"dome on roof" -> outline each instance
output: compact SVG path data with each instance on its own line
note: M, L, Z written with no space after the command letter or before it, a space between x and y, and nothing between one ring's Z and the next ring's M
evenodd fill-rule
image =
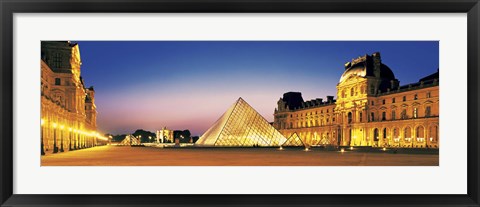
M366 77L368 76L373 77L374 75L374 67L373 60L372 56L367 55L363 57L362 56L361 61L351 61L355 63L354 64L350 63L350 62L346 64L346 69L342 75L339 81L340 83L350 78L355 76L362 77ZM382 63L381 62L380 73L380 78L391 80L392 80L396 79L392 71L389 67Z

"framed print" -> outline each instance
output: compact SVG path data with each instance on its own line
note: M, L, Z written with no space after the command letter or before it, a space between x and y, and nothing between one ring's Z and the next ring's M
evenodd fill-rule
M421 205L478 206L478 66L478 1L416 1L410 2L340 1L336 2L244 1L148 1L144 2L116 1L68 2L58 1L2 1L1 63L2 67L1 206L71 206L75 205L114 206L118 205L185 206L233 205L238 206L312 206Z

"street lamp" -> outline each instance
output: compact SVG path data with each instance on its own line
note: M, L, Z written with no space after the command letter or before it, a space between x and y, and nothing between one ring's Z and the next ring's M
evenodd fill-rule
M72 151L72 129L73 128L69 127L69 151Z
M76 150L77 148L77 138L78 134L77 131L78 133L77 129L73 129L74 137L73 149Z
M61 125L60 127L61 131L60 136L61 134L61 145L60 152L64 152L63 141L63 133L64 125Z
M57 123L53 123L52 125L54 129L54 146L53 153L57 153L58 152L58 148L56 142L56 133Z

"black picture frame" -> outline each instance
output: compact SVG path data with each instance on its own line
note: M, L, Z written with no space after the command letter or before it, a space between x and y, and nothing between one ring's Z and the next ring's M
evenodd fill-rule
M48 0L0 0L1 18L1 45L0 56L1 70L0 111L2 123L0 130L0 165L1 169L0 184L0 200L2 206L159 206L364 206L381 205L404 206L479 206L479 129L478 122L479 112L478 108L479 92L479 21L480 6L478 0L411 0L407 1L391 0L297 0L232 0L228 1L214 0L144 0L138 2L134 0L92 0L88 1ZM468 37L468 168L468 178L467 194L463 195L88 195L29 195L13 194L13 119L13 109L15 105L13 101L13 14L18 13L118 13L152 13L156 12L175 13L206 12L219 13L231 12L236 13L321 13L325 12L332 13L467 13Z

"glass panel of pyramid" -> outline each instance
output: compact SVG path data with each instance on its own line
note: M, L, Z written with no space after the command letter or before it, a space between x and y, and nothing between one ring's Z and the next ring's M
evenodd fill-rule
M282 147L305 147L305 145L304 143L298 135L297 133L293 133L282 145Z
M260 114L241 98L239 98L200 138L195 145L204 146L235 147L251 147L255 145L262 146L278 146L286 141L286 138L263 118Z
M139 145L141 144L139 140L133 136L131 135L126 135L125 139L124 139L117 145Z

